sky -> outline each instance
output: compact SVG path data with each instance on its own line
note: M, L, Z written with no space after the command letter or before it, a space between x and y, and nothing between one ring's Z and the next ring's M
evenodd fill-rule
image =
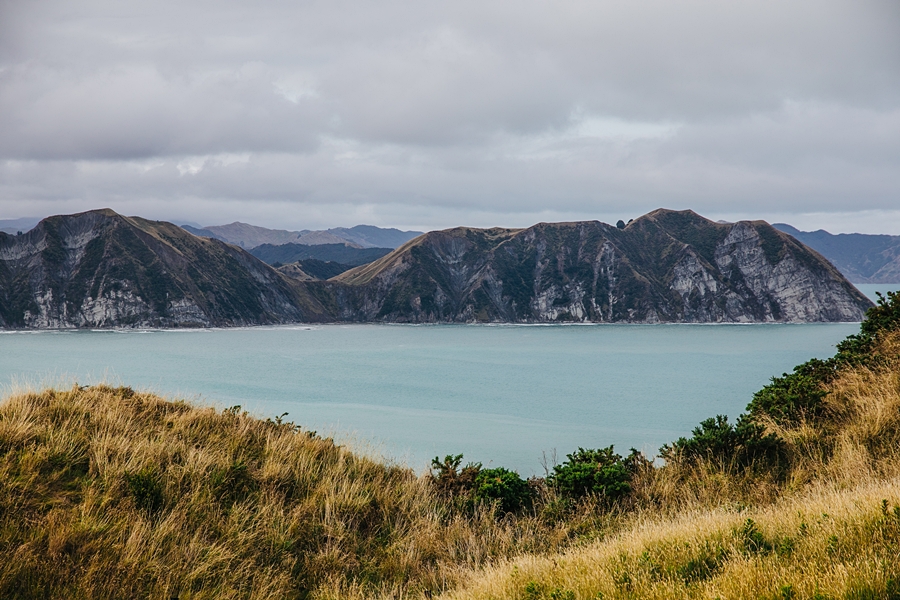
M690 209L715 220L759 219L790 223L803 230L900 234L900 3L896 0L540 0L495 1L233 0L0 0L0 219L67 214L106 206L124 214L210 225L239 221L282 229L314 229L361 224L427 230L464 225L522 227L541 221L628 220L657 208Z

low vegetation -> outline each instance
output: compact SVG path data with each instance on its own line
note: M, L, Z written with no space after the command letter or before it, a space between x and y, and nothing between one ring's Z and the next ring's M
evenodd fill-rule
M361 456L280 418L264 422L236 408L216 411L119 387L102 386L17 393L0 402L0 598L333 598L416 597L552 599L621 598L900 598L900 295L891 294L869 313L860 333L841 343L833 359L807 362L763 388L733 424L722 415L703 421L690 436L665 446L656 465L635 451L623 457L612 448L580 449L558 465L548 465L547 477L523 480L516 472L464 462L461 454L434 460L430 474L418 475L406 468Z

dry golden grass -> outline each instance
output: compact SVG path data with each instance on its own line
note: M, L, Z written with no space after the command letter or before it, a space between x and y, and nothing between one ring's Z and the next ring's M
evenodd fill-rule
M370 460L289 425L262 421L236 411L220 412L121 388L99 387L14 394L0 403L0 597L36 598L59 597L96 598L171 597L186 598L396 597L442 590L457 584L459 574L499 558L531 551L559 551L577 528L594 531L610 518L586 511L584 520L551 521L529 514L499 519L487 506L466 512L454 511L436 495L429 480L407 469Z
M826 418L783 428L770 421L768 427L786 442L791 467L785 482L764 473L740 470L726 464L673 464L641 473L634 483L632 522L623 521L620 532L602 541L558 553L536 554L510 559L462 579L468 583L447 595L458 600L498 598L538 599L627 598L801 598L900 598L900 449L900 331L882 338L876 351L882 358L880 366L847 368L827 387Z
M528 556L506 561L487 570L448 597L457 600L504 598L531 599L644 598L648 599L697 598L888 598L890 591L900 595L900 480L867 483L852 490L821 488L764 507L740 511L724 509L684 514L672 519L643 518L628 529L604 541L551 556Z

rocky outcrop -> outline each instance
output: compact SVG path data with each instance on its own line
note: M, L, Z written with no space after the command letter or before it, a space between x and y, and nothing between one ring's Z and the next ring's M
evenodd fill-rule
M323 319L325 310L309 291L238 248L216 240L196 237L171 224L121 216L110 210L99 210L73 215L47 218L26 234L14 236L0 234L0 325L9 328L53 328L126 326L145 327L195 327L249 325Z
M676 322L706 323L860 321L871 304L830 263L789 236L760 221L718 225L690 211L657 210L634 221L622 229L598 222L540 224L524 230L460 228L426 234L376 262L348 271L334 279L347 285L332 288L342 319L365 321L439 322L499 321L508 322L620 322L643 323Z

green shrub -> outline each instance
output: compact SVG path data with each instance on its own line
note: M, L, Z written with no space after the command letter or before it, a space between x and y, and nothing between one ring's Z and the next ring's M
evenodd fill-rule
M548 484L556 488L561 495L572 498L580 498L594 493L614 500L629 493L631 474L621 456L614 452L613 445L606 448L591 450L580 448L574 453L567 455L567 460L561 465L554 466L554 472L548 479Z
M481 469L475 477L474 496L476 500L497 503L499 510L505 513L515 512L526 506L530 502L532 494L528 483L515 472L502 467L488 469Z
M431 473L432 483L439 492L450 498L469 495L475 486L476 477L481 469L481 463L469 463L460 470L463 457L462 453L457 455L447 455L442 462L437 456L432 460Z
M862 364L877 364L879 357L872 352L880 334L900 329L900 292L887 292L887 297L878 294L878 304L867 311L865 321L861 324L860 333L849 336L837 345L837 352L834 357L824 360L814 359L794 368L792 373L773 378L771 383L755 394L747 409L750 416L755 418L765 415L780 423L786 424L795 423L804 418L820 418L823 412L824 386L833 380L838 371L843 367Z
M770 469L779 465L783 456L784 450L783 442L773 434L766 434L764 428L742 414L735 425L730 424L726 416L719 415L702 421L693 431L691 438L680 438L671 444L663 446L660 450L660 456L666 460L678 459L690 461L700 459L706 459L742 467L758 466Z

